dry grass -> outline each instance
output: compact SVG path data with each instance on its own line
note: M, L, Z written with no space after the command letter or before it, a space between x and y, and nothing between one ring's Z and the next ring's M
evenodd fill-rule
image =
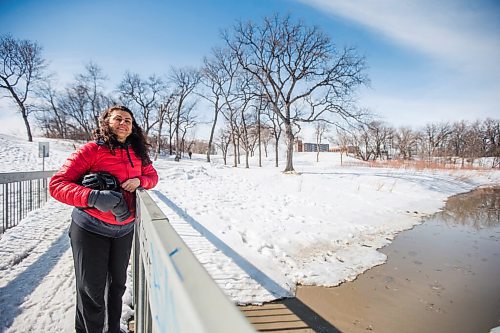
M421 170L483 170L481 171L488 170L484 167L472 166L466 163L463 167L461 164L444 163L424 161L420 160L420 161L394 160L390 160L386 161L371 161L363 163L364 166L382 168L408 169Z

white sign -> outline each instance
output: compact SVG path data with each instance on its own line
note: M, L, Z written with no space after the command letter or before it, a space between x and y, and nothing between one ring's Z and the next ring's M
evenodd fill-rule
M40 158L49 157L49 142L39 142L39 156Z

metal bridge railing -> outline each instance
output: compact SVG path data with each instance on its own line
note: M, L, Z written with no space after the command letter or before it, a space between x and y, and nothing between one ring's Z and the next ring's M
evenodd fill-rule
M145 190L137 190L137 219L133 254L135 327L135 333L153 332L158 333L168 332L185 333L252 333L256 332L244 316L221 290L185 244L170 224L167 218Z
M35 171L33 172L20 172L0 173L0 200L1 204L0 219L0 233L2 233L7 229L17 225L29 212L42 206L47 200L49 196L48 191L48 179L57 171Z

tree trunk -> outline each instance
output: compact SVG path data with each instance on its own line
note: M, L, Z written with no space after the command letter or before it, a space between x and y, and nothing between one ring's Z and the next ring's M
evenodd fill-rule
M213 124L212 127L208 143L207 156L207 162L211 162L210 157L211 152L212 148L211 149L213 140L216 124L216 119L215 119ZM217 114L216 117L217 119Z
M19 98L17 94L15 92L13 88L9 88L8 90L9 90L14 98L20 109L27 132L29 142L33 142L33 139L30 126L28 119L28 116L26 108L24 104Z
M261 143L261 132L260 115L260 108L259 110L257 119L258 125L257 123L258 129L258 143L259 161L259 167L262 167L262 160Z
M157 139L157 145L156 149L155 162L160 154L161 148L161 138L162 126L162 122L160 121L158 132Z
M292 172L294 171L293 164L293 155L294 137L292 129L292 124L289 122L285 122L285 132L287 140L287 144L286 165L284 172Z
M214 120L212 126L210 135L208 143L207 158L207 162L210 162L210 156L213 139L216 126L218 117L218 102L216 102L215 109L215 113Z
M240 149L240 141L239 138L236 144L237 146L237 163L238 165L241 164L241 160L240 156L241 158Z
M179 139L180 115L181 109L180 111L180 107L177 112L177 119L175 132L176 136L176 141L175 145L176 149L176 155L174 159L174 160L178 162L181 158L180 151L180 143Z
M30 126L27 115L25 111L24 106L23 109L22 114L23 118L26 128L29 142L33 142L32 134L31 131Z
M233 133L232 138L232 140L234 156L234 162L233 167L237 167L238 165L238 164L237 147L235 137Z
M278 156L279 152L279 149L278 144L279 140L277 139L276 138L275 149L275 167L279 167L279 154Z

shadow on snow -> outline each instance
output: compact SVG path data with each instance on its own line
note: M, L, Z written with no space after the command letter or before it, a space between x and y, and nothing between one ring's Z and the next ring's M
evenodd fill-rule
M0 307L1 311L0 326L0 332L4 332L7 328L11 326L15 318L21 311L20 307L28 296L37 288L39 284L50 272L64 253L69 249L70 245L67 228L51 245L49 249L45 252L33 263L24 271L16 277L5 286L0 288Z

